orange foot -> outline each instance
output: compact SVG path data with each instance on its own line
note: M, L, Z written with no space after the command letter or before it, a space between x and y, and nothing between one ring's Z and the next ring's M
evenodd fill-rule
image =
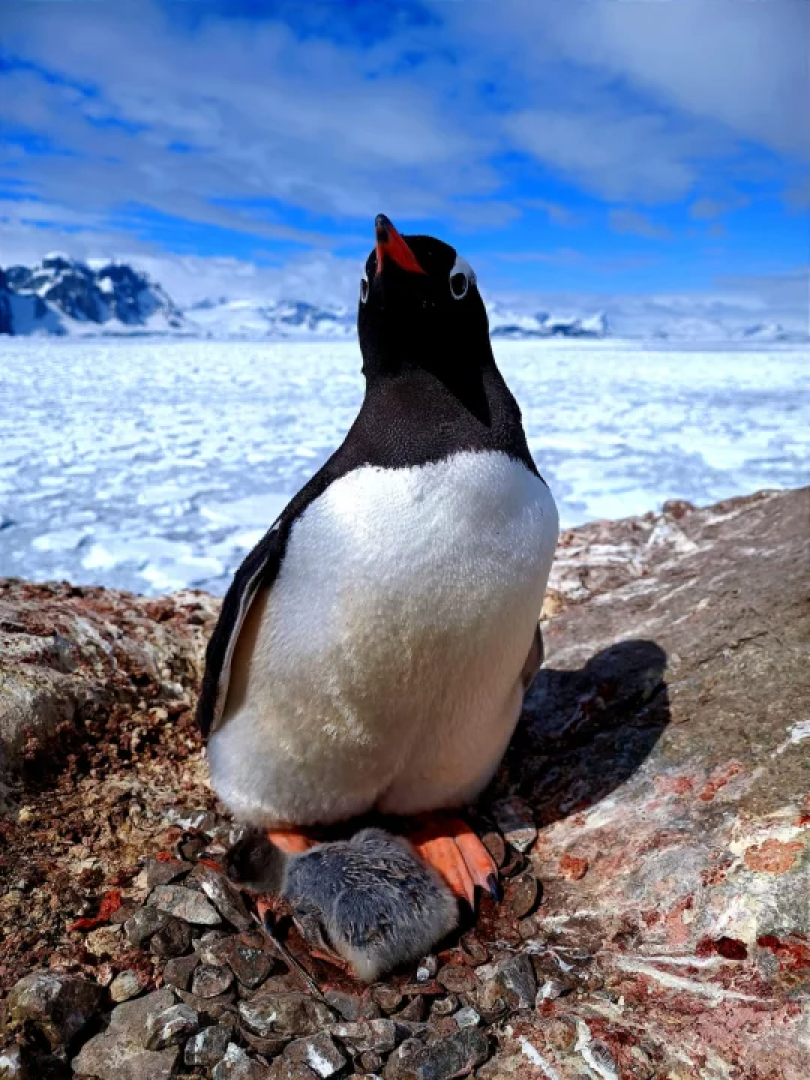
M474 909L476 885L487 892L496 900L500 898L497 867L483 844L467 824L459 816L427 816L424 826L410 836L410 840L423 859L437 870L457 897L465 899Z
M287 854L297 854L305 851L314 846L315 841L311 840L305 833L293 828L288 829L266 830L266 836L270 842ZM259 896L256 901L257 913L260 920L263 924L268 914L273 915L277 913L280 902L279 897L267 894Z

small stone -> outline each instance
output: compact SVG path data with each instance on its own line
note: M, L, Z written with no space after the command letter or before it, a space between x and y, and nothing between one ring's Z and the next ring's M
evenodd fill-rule
M520 920L517 925L518 932L522 941L527 941L537 937L540 927L536 916L530 916Z
M382 1068L383 1064L383 1058L376 1052L371 1049L360 1054L356 1062L365 1074L370 1074L378 1073Z
M434 1001L431 1008L431 1016L441 1017L451 1015L458 1007L458 999L452 994L445 997L439 998Z
M438 982L448 991L455 993L470 993L476 988L476 976L468 966L452 965L446 965L439 973L437 977Z
M333 1035L354 1051L374 1050L383 1053L390 1052L404 1036L399 1035L399 1025L392 1019L377 1019L375 1020L333 1025L330 1030Z
M506 848L504 840L500 833L494 830L490 830L481 837L482 843L492 858L498 868L502 867L505 861L506 855Z
M478 1026L481 1020L480 1014L474 1008L467 1006L454 1014L454 1018L459 1028L474 1027Z
M537 839L537 830L530 806L516 795L495 803L492 809L496 822L506 841L519 852L524 853L530 849Z
M182 860L172 859L162 861L155 859L148 859L145 866L146 885L150 891L160 885L166 885L180 878L192 869L192 865Z
M187 990L190 986L193 973L200 961L198 955L192 954L187 956L172 958L166 964L163 971L164 981L180 989Z
M120 950L121 942L121 927L107 925L98 928L85 935L84 944L87 951L97 958L113 957Z
M257 988L268 978L275 965L274 959L267 953L242 938L232 936L227 938L223 944L217 947L216 954L229 964L240 983L251 989Z
M418 983L423 983L431 979L435 978L439 968L438 960L435 955L428 955L419 961L416 973L416 979Z
M247 931L255 925L249 914L239 891L224 875L204 866L199 878L201 888L223 918L237 929L241 931Z
M269 1060L279 1056L291 1040L291 1036L280 1036L261 1037L240 1026L239 1031L240 1041L244 1041L247 1045Z
M507 887L505 896L506 902L514 916L518 919L523 919L533 911L538 902L540 894L539 883L531 873L525 873L513 879Z
M220 915L204 896L188 887L176 885L156 886L150 897L151 903L160 910L168 913L185 922L197 925L213 926L221 924Z
M380 1007L369 994L356 995L334 990L325 992L325 998L329 1006L333 1009L345 1020L351 1022L367 1019L374 1019L380 1017L381 1013Z
M164 958L176 957L185 953L191 945L191 929L189 925L179 919L170 917L166 925L152 935L149 941L149 949L152 954Z
M219 1063L214 1066L212 1073L213 1080L269 1080L269 1072L263 1065L252 1058L241 1048L234 1043L230 1043Z
M387 1067L384 1075L387 1080L452 1080L469 1075L490 1057L490 1046L486 1035L476 1028L468 1027L450 1036L423 1047L389 1073Z
M398 1080L407 1075L405 1071L411 1063L424 1048L424 1043L417 1039L408 1039L393 1051L386 1064L383 1073L384 1080Z
M138 995L143 988L140 976L134 970L126 970L121 972L115 977L110 986L110 996L114 1002L119 1003L126 1001Z
M126 1077L135 1080L168 1080L174 1073L181 1049L177 1046L158 1051L149 1051L146 1046L150 1018L168 1010L176 1001L174 993L170 988L165 988L147 995L120 1004L113 1010L107 1030L86 1042L72 1064L74 1074L108 1080L121 1080Z
M226 1025L217 1025L204 1028L191 1038L186 1045L184 1055L185 1064L191 1067L210 1067L216 1065L224 1056L233 1034L233 1028Z
M11 1045L0 1049L0 1079L5 1080L36 1080L33 1064L30 1059L29 1054L18 1045Z
M539 1007L543 1001L550 1000L555 1000L566 994L566 985L559 979L553 977L544 981L539 987L537 992L535 1004Z
M168 924L170 917L166 912L158 910L154 905L148 905L135 912L133 916L124 923L124 932L131 944L140 948L150 937Z
M427 1012L426 1000L424 995L419 995L412 998L404 1007L393 1014L395 1019L399 1021L420 1022L425 1020Z
M470 966L477 967L484 963L488 960L489 956L487 948L477 935L473 932L469 932L461 936L460 943L463 961Z
M504 1014L508 1007L507 993L502 985L493 978L485 981L480 987L476 995L476 1006L485 1022L490 1023L494 1021Z
M95 982L75 976L48 972L35 972L24 977L15 984L7 999L8 1016L13 1025L29 1024L41 1033L54 1050L63 1049L83 1030L98 1011L105 996L105 990Z
M500 962L497 966L495 978L511 997L510 1004L519 1009L534 1008L537 987L536 978L533 965L529 956L525 954L518 954Z
M347 1063L347 1059L340 1051L331 1036L324 1031L318 1034L291 1042L284 1051L283 1056L289 1061L308 1066L321 1080L327 1080L340 1072Z
M298 1036L312 1035L331 1025L336 1019L331 1010L324 1004L302 993L265 994L240 1003L238 1007L239 1014L248 1028L260 1036L283 1034Z
M455 1019L451 1016L432 1018L427 1027L426 1040L429 1045L438 1042L445 1040L456 1034L459 1029Z
M543 1029L543 1033L548 1044L551 1048L564 1052L570 1050L575 1044L577 1037L577 1030L574 1021L563 1017L551 1017Z
M394 1012L401 1005L403 998L402 993L394 987L383 984L372 987L371 994L373 999L383 1012L388 1013Z
M223 993L231 986L234 977L232 972L229 968L207 964L201 964L194 972L192 982L192 993L206 999L216 997Z
M183 1002L201 1014L208 1020L226 1023L235 1022L235 997L231 990L215 997L205 998L192 993L178 989L177 994Z
M223 966L228 963L225 955L231 947L232 936L221 930L216 929L206 932L195 944L195 950L203 963Z
M302 1063L290 1061L284 1058L280 1058L274 1061L267 1075L267 1080L317 1080L317 1074L312 1071L308 1066Z
M146 1045L148 1050L160 1050L182 1043L190 1036L196 1033L199 1028L199 1014L185 1004L176 1004L157 1014L149 1015L147 1022L147 1036Z

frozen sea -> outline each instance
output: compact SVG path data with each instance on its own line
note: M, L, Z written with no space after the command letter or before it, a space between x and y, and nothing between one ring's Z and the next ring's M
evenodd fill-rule
M354 343L175 342L157 339L53 342L5 339L0 354L0 575L111 585L149 593L196 585L222 593L237 565L293 495L341 441L362 401L359 353ZM564 525L658 510L667 498L681 498L700 504L761 489L810 483L810 353L805 345L734 349L540 341L498 343L495 351L502 371L520 403L532 452L557 501Z

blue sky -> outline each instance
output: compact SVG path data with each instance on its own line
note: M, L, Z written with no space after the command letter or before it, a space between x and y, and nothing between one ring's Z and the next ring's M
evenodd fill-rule
M3 2L0 8L0 264L34 258L55 247L83 256L113 255L138 259L185 299L204 293L307 292L329 299L352 295L377 211L387 212L403 231L436 234L463 250L492 294L532 296L755 295L798 318L807 299L810 132L810 6L802 0L638 0L565 3L554 0L223 2Z

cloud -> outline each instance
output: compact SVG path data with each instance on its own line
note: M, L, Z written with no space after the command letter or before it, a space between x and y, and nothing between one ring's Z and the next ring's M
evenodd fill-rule
M564 205L543 199L535 198L528 198L523 201L523 205L529 208L543 210L553 223L561 226L572 227L582 223L582 217Z
M662 226L658 225L643 213L629 209L616 209L609 212L609 226L614 232L632 234L649 239L665 239L671 235L668 229Z

